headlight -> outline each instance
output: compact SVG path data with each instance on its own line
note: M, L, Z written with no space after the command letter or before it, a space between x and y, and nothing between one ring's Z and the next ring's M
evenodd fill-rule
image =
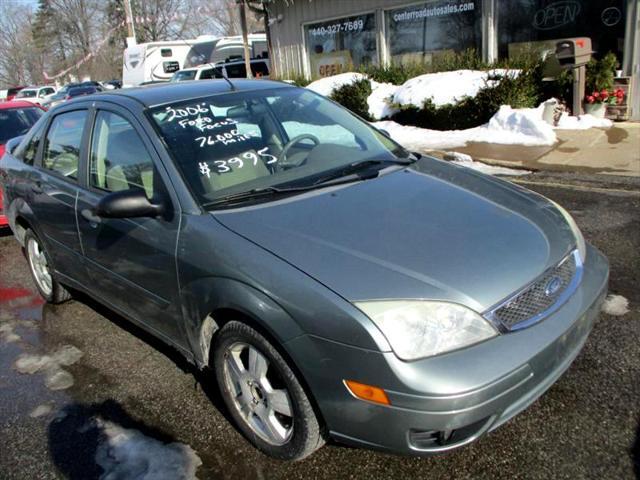
M403 360L413 360L439 354L471 345L485 340L497 335L497 331L489 322L473 311L460 305L442 302L422 301L370 301L356 303L357 307L365 313L380 329L388 341L396 355Z
M580 230L572 216L562 207L554 201L550 200L555 206L562 215L570 227L574 236L576 240L577 248L582 262L584 263L586 256L586 244L583 235Z

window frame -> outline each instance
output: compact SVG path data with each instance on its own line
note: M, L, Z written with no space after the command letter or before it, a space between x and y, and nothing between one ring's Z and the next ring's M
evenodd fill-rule
M88 123L92 117L92 113L88 104L80 104L57 112L49 118L44 129L43 138L38 147L38 151L34 160L33 166L43 173L50 175L74 185L79 186L82 184L83 160L86 153L87 129ZM65 176L58 172L44 166L44 159L46 140L55 119L62 115L77 111L86 111L86 116L84 122L82 135L80 141L78 161L78 168L76 178Z
M96 122L99 112L107 112L119 116L128 122L138 135L151 159L154 171L154 186L159 185L159 190L154 189L154 195L162 191L166 201L174 205L173 196L168 185L168 182L160 171L163 166L153 145L148 137L146 132L137 119L128 110L123 108L118 105L104 102L96 102L92 107L90 122L87 134L87 139L82 176L82 187L86 190L95 194L101 197L114 193L91 185L90 173L91 151L94 135L96 131Z

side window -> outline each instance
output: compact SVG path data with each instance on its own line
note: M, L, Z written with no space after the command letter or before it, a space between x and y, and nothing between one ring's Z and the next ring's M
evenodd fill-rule
M29 165L34 165L35 157L37 153L41 138L42 138L43 129L44 128L40 127L24 146L21 145L15 156L26 164Z
M43 167L68 178L77 179L80 149L84 126L87 115L87 110L80 110L60 114L53 118L45 139L45 143L43 159Z
M202 70L201 74L199 79L201 80L210 79L214 78L214 69L211 68L211 69Z
M133 189L140 189L144 190L148 198L152 198L154 191L154 169L152 159L139 135L128 121L119 115L105 111L99 111L96 117L94 129L92 137L89 169L91 186L109 192Z

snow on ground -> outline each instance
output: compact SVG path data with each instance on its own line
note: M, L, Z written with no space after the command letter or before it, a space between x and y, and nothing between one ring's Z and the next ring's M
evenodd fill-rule
M474 161L470 155L458 152L447 152L444 158L452 163L481 172L482 173L490 175L500 175L517 176L529 174L533 172L526 170L514 169L498 166L489 165L481 162Z
M102 433L102 440L96 451L96 462L104 471L101 476L101 480L133 479L142 480L188 480L196 478L196 470L203 462L190 446L177 442L166 444L156 439L147 436L138 430L126 429L112 422L101 420L95 420Z
M33 409L29 415L29 416L33 418L36 418L48 415L52 411L53 407L51 404L44 404L37 406L34 410Z
M629 312L629 302L625 297L620 295L610 294L606 298L603 304L603 311L610 315L617 316L621 316Z
M592 128L609 128L613 126L613 122L611 120L604 118L598 118L590 114L579 115L578 117L570 116L567 112L563 112L558 122L558 124L555 128L559 129L576 130L580 130Z
M489 80L489 78L499 75L504 76L515 76L519 75L519 70L512 70L497 69L489 71L463 70L425 74L408 80L397 89L393 97L393 102L402 105L413 105L417 107L422 107L425 100L429 99L437 106L442 106L448 104L454 104L466 97L475 97L482 87L495 84L497 80Z
M534 146L552 145L558 140L552 127L541 119L536 119L533 114L536 109L513 109L508 106L502 106L498 112L485 125L464 130L455 130L443 131L426 129L412 126L404 126L392 121L383 121L372 123L378 128L386 130L392 138L405 147L411 150L421 151L439 149L447 149L466 146L470 142L483 142L500 144Z
M336 89L363 79L367 79L367 76L361 73L353 72L348 72L323 78L310 83L306 88L307 88L325 96L330 96L332 92Z
M45 372L45 385L51 390L60 390L68 388L74 384L73 376L61 367L68 366L78 361L82 356L82 351L71 345L65 345L52 354L48 355L41 355L26 353L21 354L14 363L14 366L18 372L25 374L34 374L38 372Z

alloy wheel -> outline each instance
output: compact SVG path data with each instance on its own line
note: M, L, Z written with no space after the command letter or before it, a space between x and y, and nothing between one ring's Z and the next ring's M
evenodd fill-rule
M233 403L243 419L255 434L265 441L277 447L284 444L292 437L294 424L292 401L285 385L275 368L271 368L269 361L255 346L241 342L236 342L228 347L224 354L224 380L232 396Z
M27 247L29 262L34 278L42 292L47 296L51 295L53 288L52 278L50 273L47 259L44 250L35 238L28 238Z

